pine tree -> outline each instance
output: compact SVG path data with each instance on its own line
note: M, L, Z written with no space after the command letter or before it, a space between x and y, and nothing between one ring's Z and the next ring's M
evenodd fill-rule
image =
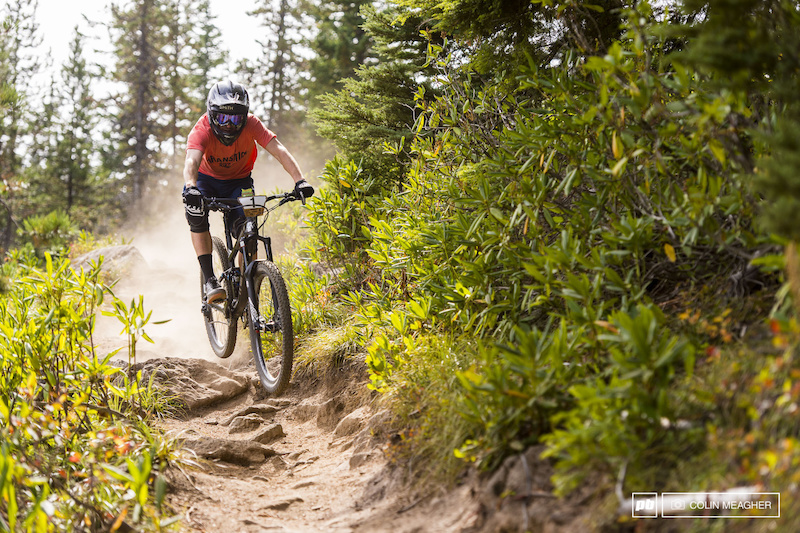
M394 155L386 154L384 144L399 145L402 140L411 137L414 121L414 97L420 85L425 86L428 97L434 94L433 88L426 80L430 74L426 54L428 42L419 32L424 26L421 20L408 14L401 23L397 23L399 12L394 9L380 11L370 6L362 10L366 20L365 29L374 42L375 63L364 65L357 69L354 77L343 80L343 89L322 95L320 99L322 106L310 112L321 136L332 141L345 156L361 162L363 168L380 181L394 181L400 178L404 171Z
M189 30L189 46L193 52L188 63L189 73L187 84L190 88L193 96L191 109L194 114L200 114L205 111L207 94L213 81L211 77L215 70L227 61L227 52L219 46L221 34L214 21L214 17L211 13L209 0L200 0L194 4L190 4L187 9L194 13L192 26Z
M37 0L15 0L5 4L2 14L6 20L0 40L4 60L0 68L3 84L13 88L25 87L29 92L32 78L39 70L40 64L34 52L41 42L35 17L38 4ZM15 105L8 106L0 126L0 176L16 175L20 171L21 162L17 150L19 136L25 129L24 110L28 109L24 99L18 99Z
M365 19L361 13L361 7L372 4L367 0L346 1L342 0L331 0L308 5L307 12L315 22L316 32L308 43L314 55L309 61L308 70L310 77L305 83L308 91L309 106L314 107L317 103L317 97L341 88L341 80L354 76L356 69L374 57L372 50L372 39L364 28Z
M299 98L299 74L301 62L299 52L302 15L295 0L264 0L263 4L249 14L259 18L267 36L267 41L258 41L262 48L262 54L256 61L244 61L240 66L251 95L252 107L262 115L268 128L285 132L298 122L297 111L304 107Z
M749 117L732 115L731 120L750 125L757 133L756 139L768 147L760 161L748 161L753 151L750 146L740 146L740 139L729 139L730 148L735 149L747 160L747 166L753 171L757 190L766 200L762 213L762 220L768 230L796 242L800 242L800 231L794 217L800 208L800 178L797 171L800 160L800 105L797 100L798 76L800 69L800 9L794 4L769 0L716 0L705 2L692 0L686 6L701 22L683 29L691 41L679 58L710 75L709 83L725 91L739 91L747 94L755 112Z
M26 131L30 123L24 119L26 110L31 109L27 102L31 96L31 80L40 68L40 64L34 52L41 42L35 17L38 3L36 0L11 0L3 5L0 16L4 23L0 27L0 110L0 185L1 201L5 212L4 220L0 224L0 250L7 250L12 245L16 229L15 220L24 216L25 188L24 179L21 175L22 163L18 150L19 137Z
M6 21L0 21L3 30L0 34L0 124L4 123L5 116L16 103L17 99L15 88L8 80L7 73L7 62L8 58L6 44ZM9 195L9 185L4 175L0 173L0 209L0 244L0 255L4 254L11 244L11 239L13 235L14 223L12 207L7 199Z
M172 157L171 166L176 166L182 123L189 117L189 98L187 94L188 88L186 84L188 72L185 66L186 61L185 52L188 42L188 32L190 25L188 14L182 7L182 3L177 0L166 0L165 5L167 25L167 45L163 51L165 84L165 103L168 113L167 135L163 140L162 144L168 144Z
M169 44L165 49L166 102L169 109L168 150L173 156L173 167L181 161L181 147L185 142L187 133L194 122L205 107L206 89L211 71L224 62L225 53L218 45L220 33L214 24L208 0L186 2L181 0L167 0L168 26L168 36Z
M65 190L66 203L65 210L69 214L73 208L91 205L92 201L89 197L92 172L91 156L94 150L94 142L92 136L97 119L95 113L95 101L91 90L94 78L88 68L86 60L83 56L85 37L76 26L75 34L70 46L70 55L62 70L63 93L61 105L61 125L63 132L58 141L56 152L59 165L58 176Z
M170 101L164 73L167 62L163 50L170 45L168 11L163 0L132 0L122 6L112 5L111 31L116 55L116 65L113 80L122 83L123 91L111 98L116 108L116 150L128 179L130 196L134 202L141 200L149 183L149 178L161 163L158 150L160 141L169 137Z
M576 2L532 2L525 0L398 0L398 4L425 22L427 28L452 39L451 46L469 62L471 69L485 76L512 71L532 60L545 67L555 60L563 59L566 54L574 52L585 55L603 54L609 44L620 36L622 0L597 0L587 4Z

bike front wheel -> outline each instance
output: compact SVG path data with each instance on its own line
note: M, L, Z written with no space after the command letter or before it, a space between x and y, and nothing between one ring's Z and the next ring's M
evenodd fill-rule
M260 380L268 393L278 395L284 392L288 385L291 375L293 360L293 347L294 341L292 319L288 294L283 278L274 263L267 261L261 261L256 264L253 276L253 287L255 291L257 314L249 308L250 318L249 323L251 346Z
M230 279L224 277L219 280L221 286L226 290L226 299L210 304L204 303L204 315L205 326L212 350L219 358L226 358L231 355L235 347L237 331L235 319L230 305L233 295L233 287ZM219 237L212 237L212 258L214 271L217 276L229 270L230 266L226 247ZM205 303L203 277L201 273L201 295Z

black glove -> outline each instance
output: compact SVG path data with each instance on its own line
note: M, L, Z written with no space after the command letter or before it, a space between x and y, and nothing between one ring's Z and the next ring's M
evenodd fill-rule
M295 194L299 199L302 194L302 198L308 198L314 195L314 189L305 179L301 179L301 180L295 183Z
M183 201L187 215L194 216L203 215L203 196L200 190L195 186L186 186L183 191L182 195L183 197Z

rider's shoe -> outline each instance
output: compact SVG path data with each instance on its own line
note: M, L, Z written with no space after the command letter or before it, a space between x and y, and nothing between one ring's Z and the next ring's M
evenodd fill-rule
M215 277L210 277L206 282L204 287L206 298L206 303L213 303L225 299L227 295L225 289L221 287L219 283Z

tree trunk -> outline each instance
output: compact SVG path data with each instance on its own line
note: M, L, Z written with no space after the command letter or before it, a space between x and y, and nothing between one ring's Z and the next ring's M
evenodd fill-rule
M147 149L146 145L147 137L145 129L146 115L146 100L148 92L150 52L148 38L147 14L151 5L148 0L141 3L140 15L139 36L139 51L140 55L138 59L139 69L139 78L136 85L135 110L135 154L133 184L133 197L136 202L143 197L146 174L144 166L146 161Z
M278 15L278 20L276 50L275 60L273 64L272 73L272 83L270 103L270 110L267 123L267 128L272 129L275 124L274 118L281 111L283 94L284 79L286 36L286 18L289 7L287 0L280 0L280 5Z

